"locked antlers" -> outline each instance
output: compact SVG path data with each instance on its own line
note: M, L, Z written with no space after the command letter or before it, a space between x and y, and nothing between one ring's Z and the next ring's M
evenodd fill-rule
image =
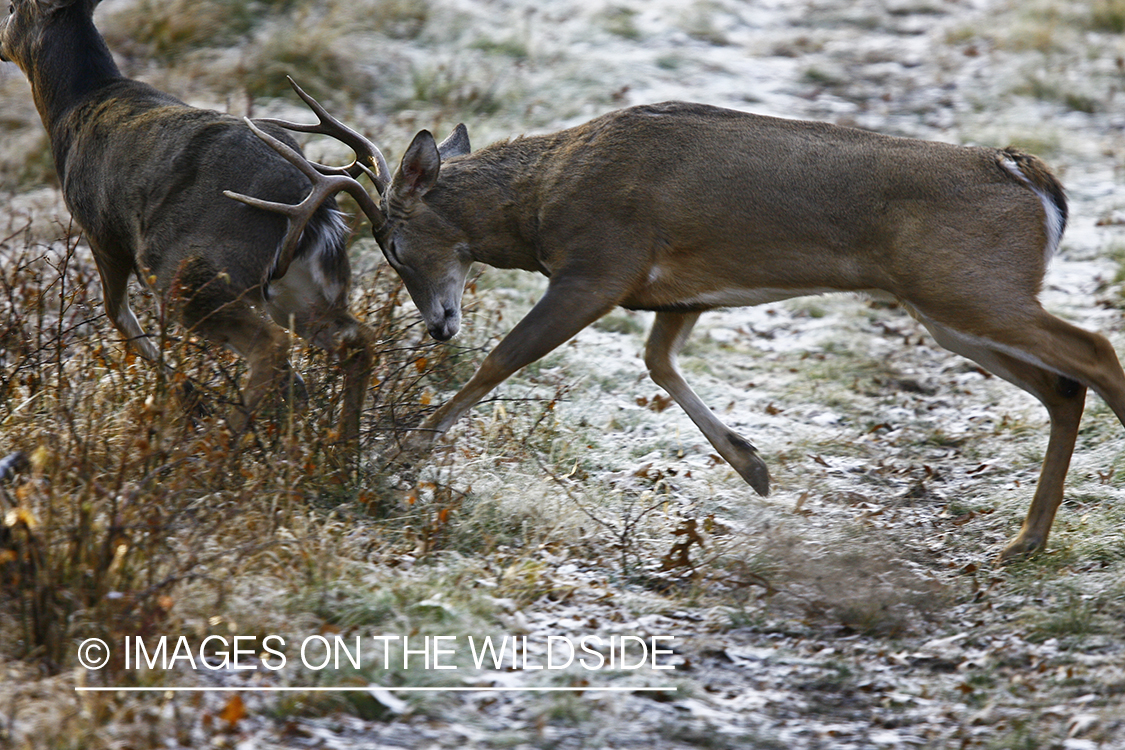
M376 202L357 179L365 173L372 181L379 196L390 182L390 173L386 160L377 147L361 134L345 125L327 112L315 99L300 88L290 76L290 84L317 116L319 123L311 124L294 123L276 119L262 119L255 122L246 117L246 123L253 132L308 177L312 184L312 189L308 196L298 204L287 204L264 200L231 191L223 191L227 197L261 209L283 214L289 218L289 226L271 274L272 279L283 276L292 260L304 230L318 208L326 199L339 192L348 192L372 222L373 231L378 232L385 223L385 217ZM341 141L353 150L355 158L347 167L332 167L308 161L302 154L262 129L259 125L272 125L299 132L327 135Z

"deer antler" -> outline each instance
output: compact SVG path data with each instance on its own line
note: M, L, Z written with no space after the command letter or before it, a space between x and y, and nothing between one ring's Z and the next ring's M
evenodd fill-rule
M336 168L310 162L298 151L266 132L248 118L244 118L248 126L255 134L308 177L313 186L309 195L297 205L269 201L230 191L224 191L225 196L251 206L285 215L289 220L289 226L269 278L279 278L285 274L296 252L303 231L321 204L330 197L341 191L348 192L371 221L373 232L378 233L385 223L385 217L376 202L358 180L359 174L367 174L380 195L391 180L387 162L377 147L366 138L333 117L312 97L302 90L290 77L291 86L319 118L317 124L302 124L273 119L261 119L258 123L275 125L294 131L327 135L336 138L352 148L357 157L348 167Z
M286 76L292 87L318 118L319 123L313 124L294 123L277 119L260 119L259 122L275 125L298 132L327 135L340 141L351 148L356 155L355 160L348 167L339 168L312 163L317 170L324 174L346 174L357 179L361 173L367 174L374 184L377 192L381 195L389 183L391 176L387 162L378 148L364 136L344 124L327 112L317 100L303 90L291 77Z

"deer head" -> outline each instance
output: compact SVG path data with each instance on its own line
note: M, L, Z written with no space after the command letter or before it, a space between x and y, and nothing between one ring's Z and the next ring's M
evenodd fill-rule
M45 36L50 34L51 28L62 15L76 15L89 20L100 0L10 0L8 15L0 22L0 61L16 63L26 74L31 75L31 62L37 58Z
M250 128L315 182L313 192L300 204L293 206L267 202L228 191L227 196L248 204L286 214L291 220L284 247L295 246L307 221L326 196L343 190L351 194L371 221L373 232L387 261L400 276L434 339L444 341L453 337L460 329L462 292L473 261L465 236L430 205L426 198L436 186L443 161L471 153L467 128L461 124L439 145L429 131L423 130L414 137L393 177L389 178L387 164L380 150L366 138L329 115L320 104L290 79L291 86L318 116L318 124L299 124L276 120L265 121L296 131L329 135L349 145L357 156L349 167L335 168L307 162L301 154L261 130L255 123L248 121ZM383 205L377 205L356 178L365 173L372 181Z
M459 227L450 222L427 202L427 197L437 184L442 161L455 156L468 154L470 150L467 130L461 125L439 146L429 131L424 130L417 134L405 153L385 194L386 224L378 239L388 261L399 274L434 338L443 341L450 339L459 331L461 316L461 297L473 260L467 238Z

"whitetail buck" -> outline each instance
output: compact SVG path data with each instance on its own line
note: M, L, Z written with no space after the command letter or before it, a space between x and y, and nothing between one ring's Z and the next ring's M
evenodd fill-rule
M113 324L144 357L157 362L161 355L128 305L128 283L133 273L165 295L187 328L246 357L250 370L243 391L243 410L232 420L240 427L269 393L304 392L300 378L289 369L286 326L316 345L340 355L346 378L339 430L344 438L355 439L371 366L370 332L346 310L351 276L344 246L347 229L331 197L313 211L299 236L282 248L287 223L281 216L226 200L222 191L232 189L297 202L310 188L310 181L266 145L238 118L192 107L145 84L122 77L91 17L98 0L14 0L0 28L0 59L16 63L28 77L38 111L50 137L54 160L68 209L87 236L100 274L106 311ZM263 126L284 138L282 130L263 121Z
M1037 298L1047 262L1058 247L1068 214L1062 187L1038 158L1014 149L972 148L893 137L821 123L769 118L697 104L672 103L625 108L559 133L504 141L471 154L463 125L440 147L428 131L418 132L392 178L382 165L374 182L384 204L363 203L386 258L401 276L434 337L445 341L458 331L462 290L472 262L542 272L550 278L546 294L488 356L466 386L425 421L409 448L421 450L513 372L545 355L617 306L657 312L644 357L651 375L683 408L719 453L762 495L770 489L766 467L753 445L719 421L682 379L674 360L701 312L718 307L760 304L802 295L851 291L880 291L895 296L943 345L1021 387L1044 403L1052 420L1048 448L1031 508L1019 534L1002 553L1004 560L1043 548L1060 502L1088 387L1095 389L1125 423L1125 375L1108 340L1045 313ZM366 145L363 162L386 165L373 145ZM296 162L301 157L271 138L273 145Z

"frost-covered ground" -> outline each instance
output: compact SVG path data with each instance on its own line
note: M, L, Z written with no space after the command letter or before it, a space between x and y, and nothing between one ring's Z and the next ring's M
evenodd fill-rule
M458 685L591 687L585 694L449 693L427 696L375 692L370 702L317 713L260 694L246 697L247 714L222 731L183 715L224 707L218 695L193 703L157 696L97 736L90 746L136 743L138 721L167 729L169 746L396 748L434 747L1027 748L1125 748L1125 548L1121 427L1092 395L1048 554L1005 568L992 559L1018 527L1034 487L1046 440L1046 414L1032 398L941 349L900 308L841 295L704 314L680 361L689 382L721 418L760 447L776 486L769 499L756 497L647 377L640 356L650 316L617 311L511 381L450 434L426 479L453 484L475 500L467 526L490 514L525 530L519 550L499 547L483 559L452 552L430 564L453 573L415 608L450 612L444 633L509 632L542 643L549 636L676 635L674 671L539 674L525 669L477 675ZM301 18L310 36L333 34L332 50L348 59L347 76L371 91L338 97L336 112L377 137L393 160L419 126L444 131L464 119L476 146L516 134L554 130L628 104L681 98L783 117L827 120L893 134L967 144L1020 145L1045 157L1068 188L1071 222L1042 294L1047 309L1125 346L1117 273L1124 246L1125 46L1111 19L1120 2L961 0L536 1L428 0L421 14L386 14L393 22L421 24L407 34L361 20L392 3L325 3ZM242 47L198 50L156 65L137 50L121 58L126 71L201 104L245 112L252 109L230 84L268 39L282 34L286 19L262 26ZM0 689L0 727L21 746L36 746L32 728L45 717L89 709L67 691L75 674L39 681L12 665L13 688ZM542 278L485 269L464 335L506 331L545 287ZM0 76L12 145L25 152L38 136L19 72L6 65ZM412 586L421 554L357 561L356 586L395 589ZM12 212L32 212L45 227L60 208L55 191L23 184L11 197ZM120 43L142 3L110 3L98 13ZM252 110L302 117L291 95L254 99ZM695 528L701 545L686 545L690 565L659 565ZM657 692L597 692L598 686L674 686ZM265 592L247 592L247 610L272 606ZM359 244L361 269L376 262L369 240ZM464 597L489 611L468 618ZM290 71L303 81L299 56Z

